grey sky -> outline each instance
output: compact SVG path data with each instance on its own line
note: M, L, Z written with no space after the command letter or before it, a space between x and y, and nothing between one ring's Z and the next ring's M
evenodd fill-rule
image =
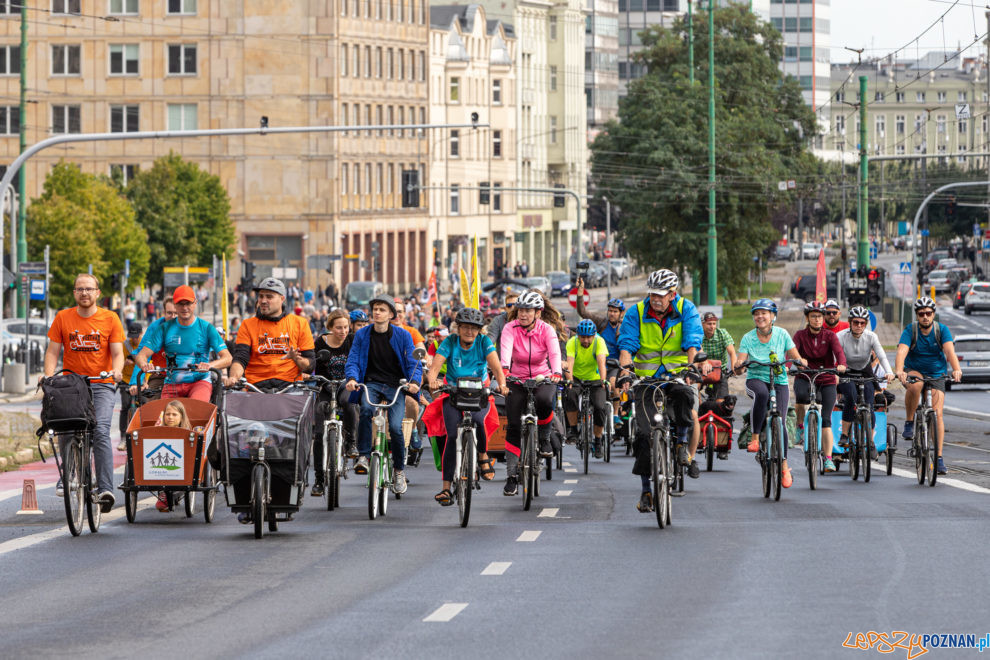
M974 18L976 34L982 37L986 31L986 4L973 0L959 0L953 7L953 0L831 0L831 59L832 63L854 61L857 54L846 51L843 47L864 48L863 59L867 56L882 57L911 43L897 59L913 59L931 50L953 50L961 44L963 48L974 41ZM939 18L946 10L950 10L944 19L944 32L941 24L937 24L925 33L918 41L914 41L918 35ZM983 46L976 45L969 52L974 53Z

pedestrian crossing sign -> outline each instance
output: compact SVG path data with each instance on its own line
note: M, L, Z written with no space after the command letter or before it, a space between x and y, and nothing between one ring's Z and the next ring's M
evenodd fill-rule
M898 270L899 274L910 274L912 269L911 268L911 262L900 262Z

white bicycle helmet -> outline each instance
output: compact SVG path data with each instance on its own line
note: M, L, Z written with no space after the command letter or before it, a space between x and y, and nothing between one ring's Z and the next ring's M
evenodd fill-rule
M869 311L866 307L862 306L854 306L848 311L848 316L850 320L854 319L869 320Z
M927 296L923 296L915 301L913 308L915 312L925 308L929 308L934 311L936 308L936 304L934 300Z
M515 304L515 308L530 309L544 309L544 301L542 296L537 291L527 291L520 295Z
M651 273L647 281L647 292L650 294L665 295L672 289L676 289L679 284L679 279L675 273L668 269L660 269Z

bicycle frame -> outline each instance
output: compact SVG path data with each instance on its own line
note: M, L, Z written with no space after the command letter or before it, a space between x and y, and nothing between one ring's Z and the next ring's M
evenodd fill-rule
M380 458L383 468L379 475L377 487L386 488L392 486L394 475L394 467L391 460L385 460L391 456L387 416L387 410L396 404L400 396L404 396L407 388L405 380L403 378L390 403L374 403L370 400L367 387L362 385L364 400L370 406L376 409L372 422L374 429L373 434L372 453ZM371 485L371 475L369 470L368 484Z

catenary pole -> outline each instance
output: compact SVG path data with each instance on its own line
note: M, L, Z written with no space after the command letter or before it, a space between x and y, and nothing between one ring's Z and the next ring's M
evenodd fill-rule
M868 76L859 76L860 98L859 114L860 120L859 142L860 162L859 190L857 266L870 266L868 243L868 156L867 133L867 86Z
M709 92L708 107L709 129L708 141L709 153L709 173L708 208L709 212L708 235L708 304L713 305L717 303L717 242L716 219L715 178L715 95L714 86L715 82L714 67L714 0L709 0L708 13L709 50L708 54L709 68L708 80Z

